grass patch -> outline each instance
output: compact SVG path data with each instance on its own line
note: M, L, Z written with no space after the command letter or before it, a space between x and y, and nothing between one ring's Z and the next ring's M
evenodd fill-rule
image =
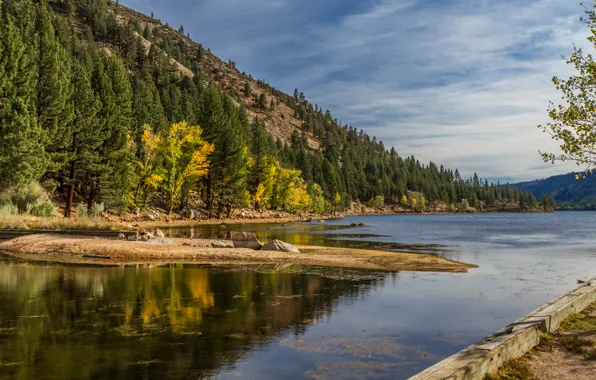
M596 305L593 304L581 313L573 314L566 318L561 324L561 329L567 331L584 331L589 332L596 331L596 316L587 315L596 309Z
M555 346L555 339L553 335L549 333L542 333L540 339L540 343L533 349L534 351L543 352L551 352L554 350Z
M588 348L593 346L593 342L587 339L579 337L562 337L559 341L563 348L570 352L578 354L582 354L586 353Z
M588 350L585 354L584 357L588 360L596 361L596 349L590 349L592 350Z
M502 367L494 374L485 376L484 380L538 380L538 378L534 375L529 367L525 361L518 359L510 360L504 363Z

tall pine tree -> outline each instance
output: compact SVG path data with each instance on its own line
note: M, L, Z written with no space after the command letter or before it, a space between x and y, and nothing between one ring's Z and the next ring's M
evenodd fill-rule
M0 189L19 185L39 179L46 169L48 162L43 143L46 135L37 122L34 105L31 101L33 93L28 57L25 53L26 48L12 16L8 11L6 1L1 5L0 14Z

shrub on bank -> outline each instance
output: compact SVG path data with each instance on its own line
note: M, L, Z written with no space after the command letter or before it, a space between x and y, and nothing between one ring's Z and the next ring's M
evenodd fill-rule
M47 201L43 203L40 205L33 206L30 213L35 216L40 217L51 217L53 214L55 208L51 201L47 200Z
M23 214L27 214L44 217L51 217L54 211L54 207L46 190L37 182L33 182L17 188L10 188L0 193L0 216L7 216Z
M86 204L80 203L76 208L76 214L78 218L97 218L101 216L105 209L104 203L93 203L91 207L92 208L88 208Z
M4 217L9 216L18 215L18 208L14 205L11 203L6 203L4 204L0 204L0 217Z

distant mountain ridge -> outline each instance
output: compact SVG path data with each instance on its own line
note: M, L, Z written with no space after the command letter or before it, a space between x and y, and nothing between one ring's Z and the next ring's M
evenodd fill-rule
M527 191L533 194L538 198L543 194L548 194L555 198L560 209L569 210L596 209L596 176L577 172L571 172L571 173L559 175L537 180L517 183L512 185L522 191ZM575 179L578 174L581 179Z

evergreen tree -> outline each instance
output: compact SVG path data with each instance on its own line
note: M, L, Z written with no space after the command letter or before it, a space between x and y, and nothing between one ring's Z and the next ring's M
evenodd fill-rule
M115 108L109 120L109 139L105 139L104 150L107 154L103 159L108 170L104 171L104 181L106 185L106 195L111 205L123 210L126 206L126 197L132 187L132 152L130 148L134 119L132 107L133 101L133 94L128 76L128 72L121 59L116 56L108 60L107 70L111 86Z
M55 34L46 0L42 0L38 7L36 27L38 38L37 42L38 50L36 65L37 69L36 76L36 107L38 120L48 137L46 144L46 150L52 157L55 171L64 163L65 148L70 144L71 137L68 126L75 114L72 105L72 88L70 82L70 73L69 60L64 49L60 44Z
M149 72L144 71L135 76L134 81L134 110L136 121L136 126L133 134L138 138L143 125L150 125L158 134L162 134L166 133L168 123L163 108L158 91Z
M244 140L242 127L238 119L236 109L229 97L224 97L224 111L228 121L223 125L226 127L220 130L214 140L215 149L212 160L213 164L212 169L214 173L213 179L219 204L218 214L225 212L229 218L233 208L245 206L248 194L245 189L248 165L248 156L247 147Z
M101 105L96 95L91 86L90 76L85 66L81 62L77 61L73 64L72 79L75 91L73 99L74 104L75 116L71 128L72 139L69 151L69 162L66 169L68 174L68 184L67 204L65 208L65 217L71 217L72 202L75 188L83 182L87 173L88 164L97 162L96 151L102 143L102 138L98 133L99 120L97 114Z
M7 10L7 5L5 1L0 8L0 189L21 185L39 179L48 166L48 160L44 149L45 133L40 127L37 121L34 104L31 100L33 93L31 73L28 69L30 63L25 52L26 48L12 16Z

